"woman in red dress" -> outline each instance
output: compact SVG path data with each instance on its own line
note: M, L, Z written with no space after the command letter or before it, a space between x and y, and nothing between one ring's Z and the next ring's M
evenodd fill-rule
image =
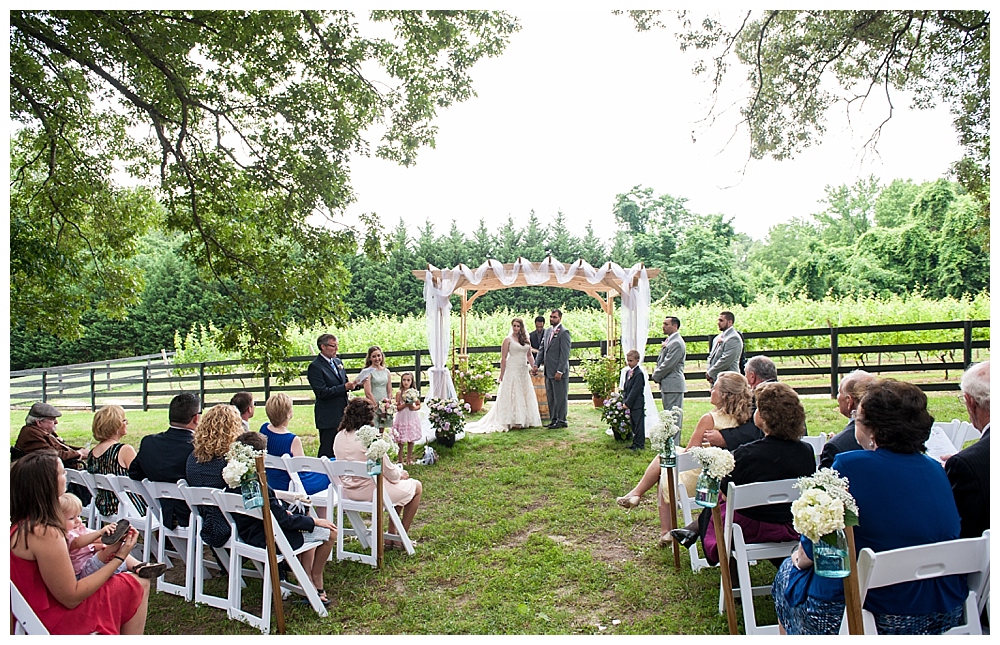
M54 451L40 451L23 456L12 467L10 473L11 506L10 559L10 578L51 634L119 634L142 635L147 615L149 582L130 573L115 574L116 568L136 544L139 532L131 528L115 554L106 565L91 575L77 580L70 558L65 533L65 521L57 499L66 489L65 469Z

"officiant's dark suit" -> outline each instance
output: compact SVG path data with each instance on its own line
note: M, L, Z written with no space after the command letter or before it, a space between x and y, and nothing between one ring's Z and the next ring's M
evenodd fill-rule
M325 333L316 340L321 353L310 364L307 371L307 379L315 395L315 422L320 438L318 456L333 458L333 441L348 400L347 392L351 390L343 364L336 354L338 347L336 337Z

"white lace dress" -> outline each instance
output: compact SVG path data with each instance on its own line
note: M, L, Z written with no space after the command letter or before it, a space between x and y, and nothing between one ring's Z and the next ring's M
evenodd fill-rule
M499 386L495 401L487 414L477 422L467 424L465 428L468 433L475 434L508 431L512 426L525 427L537 427L542 425L533 385L530 376L530 368L527 362L531 347L531 343L521 346L514 337L509 337L508 349L504 377Z

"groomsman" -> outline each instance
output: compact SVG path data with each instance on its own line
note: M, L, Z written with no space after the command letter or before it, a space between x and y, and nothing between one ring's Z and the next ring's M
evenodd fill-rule
M542 343L544 332L545 318L540 315L535 317L534 323L535 325L535 330L529 333L529 340L531 347L532 356L537 355Z
M309 366L307 372L307 379L314 392L316 400L314 411L316 424L320 441L318 455L333 458L333 441L343 415L348 399L347 392L355 389L358 383L348 380L341 360L336 356L339 347L337 338L331 334L323 334L316 340L320 353Z
M684 370L686 354L686 345L684 339L679 333L681 322L677 317L667 316L662 323L662 330L666 337L663 342L655 367L650 379L659 384L663 409L668 410L675 406L682 410L686 384L684 376ZM682 427L683 411L678 421L678 434Z
M561 325L562 313L559 309L552 309L549 320L551 326L544 335L541 346L535 359L532 375L537 375L539 366L544 366L546 393L551 422L546 428L567 428L566 422L568 403L569 360L571 345L570 332Z
M707 380L712 384L720 373L727 371L741 373L740 360L743 350L743 339L734 327L735 318L733 312L724 311L719 314L717 325L721 333L715 338L710 350L706 375Z

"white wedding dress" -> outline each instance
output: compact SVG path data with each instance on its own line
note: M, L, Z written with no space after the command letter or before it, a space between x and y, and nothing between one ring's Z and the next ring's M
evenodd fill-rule
M530 376L530 368L527 361L531 348L530 342L522 347L512 335L509 339L504 378L500 383L496 397L492 407L484 417L476 422L467 424L465 428L469 434L480 434L494 432L505 432L514 426L525 427L537 427L542 425L533 385Z

